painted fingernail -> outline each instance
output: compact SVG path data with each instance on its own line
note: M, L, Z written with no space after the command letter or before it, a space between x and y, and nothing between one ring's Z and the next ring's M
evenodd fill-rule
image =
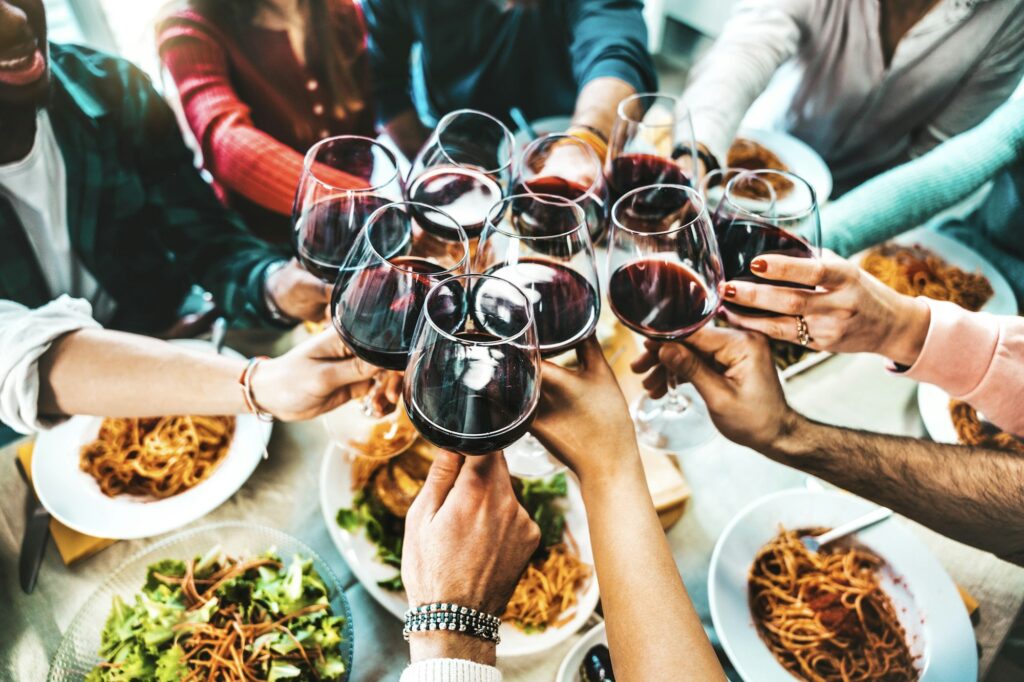
M752 272L762 273L767 270L767 263L760 259L756 259L751 262L750 268Z
M734 298L737 292L735 286L731 284L725 284L723 291L723 295L727 298Z

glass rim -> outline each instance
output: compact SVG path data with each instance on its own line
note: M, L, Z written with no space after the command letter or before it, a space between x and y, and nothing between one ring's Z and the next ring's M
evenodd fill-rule
M317 142L307 150L303 163L303 170L310 178L320 185L341 192L370 192L380 190L400 178L400 172L395 154L381 143L371 138L364 136L347 134L325 138ZM376 185L363 188L343 188L328 182L317 175L314 169L314 163L324 163L315 161L315 157L322 147L343 140L355 140L366 143L384 152L391 164L393 172L388 179Z
M630 124L651 129L672 128L679 124L677 112L683 112L687 118L691 117L689 107L683 103L681 97L663 92L647 92L643 93L635 93L621 100L616 108L616 114L619 119ZM670 100L672 104L671 110L673 114L673 119L665 123L651 123L636 119L626 114L625 107L628 103L642 99L659 100Z
M705 200L699 192L688 186L673 184L653 184L636 188L628 192L618 199L613 206L610 214L613 227L631 234L650 237L670 235L688 228L698 221L707 211ZM699 202L699 209L694 217L684 224L673 227L669 229L655 232L635 230L623 224L618 217L618 208L628 198L641 192L648 191L653 189L665 189L682 190L691 197L691 202L695 197Z
M463 254L456 264L439 272L426 274L429 278L451 273L461 268L465 269L468 264L470 253L469 240L462 226L453 218L445 212L430 205L419 202L401 200L391 202L377 209L367 218L365 226L362 231L363 238L374 255L383 263L393 269L404 273L420 275L424 274L397 264L393 263L391 259L396 256L385 256L376 248L369 236L370 229L377 223L378 214L382 214L386 211L405 207L414 206L431 210L440 214L452 222L455 226L459 237L458 242L463 247ZM456 243L448 239L443 239L447 243Z
M721 201L728 204L745 215L757 218L766 218L762 214L756 213L738 204L732 199L731 194L733 183L742 178L759 176L763 174L773 174L783 176L797 184L803 185L809 193L810 200L809 204L800 210L774 219L797 220L810 216L817 207L817 197L814 189L809 182L800 176L787 170L773 169L747 169L733 177L725 184ZM772 183L764 181L770 188Z
M515 144L514 137L505 124L493 115L475 109L463 108L445 114L438 122L433 135L438 142L439 151L452 165L464 168L470 168L468 164L461 163L452 159L441 142L441 138L445 128L459 115L468 115L486 118L498 125L502 132L508 150L507 161L494 169L480 168L481 172L489 174L496 174L511 168L514 160L514 148Z
M597 186L603 174L603 160L599 158L596 151L588 144L574 135L556 132L544 134L529 142L523 149L519 156L518 162L520 167L516 179L526 187L526 193L534 193L526 186L529 181L523 178L523 169L527 156L537 150L544 144L553 143L571 143L579 148L584 149L594 163L595 176L587 188L583 196L571 201L578 204L587 196L596 196L595 186ZM532 179L547 177L559 177L553 176L539 175Z
M575 202L564 197L551 194L530 192L512 195L497 201L488 212L485 227L491 227L497 232L512 239L531 242L563 238L569 236L578 231L583 230L589 235L589 229L583 209ZM525 235L504 229L496 220L498 212L503 213L513 200L527 199L534 200L551 205L556 205L573 210L577 221L575 225L563 232L555 234L531 235Z
M458 275L454 275L434 284L424 299L422 310L422 316L431 327L444 338L466 346L488 347L509 344L529 332L531 327L535 328L535 323L532 303L523 289L516 284L504 278L478 273L466 273ZM433 320L429 310L429 302L443 286L451 283L455 280L472 280L492 280L511 287L522 298L527 317L526 322L516 333L489 341L472 341L459 338L452 333L445 331ZM539 351L539 341L530 349ZM469 296L469 287L464 287L465 296Z

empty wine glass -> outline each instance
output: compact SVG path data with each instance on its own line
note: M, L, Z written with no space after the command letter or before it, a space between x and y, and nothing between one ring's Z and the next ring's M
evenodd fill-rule
M402 182L395 157L386 147L367 137L345 135L325 139L312 146L306 154L293 205L293 241L297 257L306 269L326 283L332 284L336 281L340 266L370 214L385 205L402 197Z
M657 93L643 93L627 97L619 103L605 162L605 173L613 202L628 192L639 187L661 184L689 185L696 176L697 160L692 123L688 109L674 96Z
M675 341L685 338L712 320L720 305L719 285L723 280L723 270L710 218L698 191L682 185L656 185L632 190L617 201L612 210L608 258L608 294L611 308L620 321L635 332L657 341ZM640 438L652 446L677 452L699 446L717 433L702 401L693 388L679 389L673 376L668 374L668 394L658 401L642 395L634 406L634 417Z
M458 241L442 240L421 228L416 218L425 207L404 202L396 202L383 207L371 215L343 264L332 294L331 308L334 326L344 342L361 359L384 370L401 371L405 369L417 322L427 293L436 283L468 272L469 244L465 234L454 219L435 209L431 209L433 221L458 237ZM365 412L373 413L376 394L381 388L379 380L364 401ZM402 452L397 442L394 448L379 447L373 456L388 457ZM404 419L404 412L398 408L387 415L394 423Z
M491 206L503 196L510 180L514 143L512 134L502 122L490 115L477 111L466 109L452 112L443 117L412 165L406 190L407 200L433 208L440 209L455 219L471 240L479 236ZM442 222L432 220L432 211L421 211L418 220L423 228L442 238L458 239Z
M606 224L605 208L608 198L607 185L603 175L602 161L591 146L574 136L566 134L549 134L535 140L525 147L517 164L512 189L512 194L545 194L561 196L576 203L583 209L592 241L596 244L603 235Z
M530 300L523 291L507 280L483 275L464 275L439 282L427 295L406 370L404 385L404 399L409 418L421 435L436 446L466 455L481 455L499 451L517 441L528 429L536 412L540 394L541 360Z

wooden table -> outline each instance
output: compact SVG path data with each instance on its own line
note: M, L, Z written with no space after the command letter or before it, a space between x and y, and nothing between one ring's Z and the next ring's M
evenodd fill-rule
M357 582L329 540L317 502L319 463L328 442L321 424L276 424L270 447L270 457L235 496L200 522L241 519L277 527L300 538L336 566L355 614L355 651L354 680L397 679L407 659L399 622L377 604ZM23 525L24 487L14 469L15 446L0 449L0 633L0 680L38 680L44 678L49 662L77 609L112 570L151 541L120 542L73 567L64 566L52 545L48 548L35 594L22 595L17 582L17 559ZM774 463L753 452L720 439L680 459L694 493L682 521L668 533L678 565L697 608L710 629L707 598L708 565L713 545L730 518L750 501L776 490L806 485L805 475ZM895 434L922 435L912 382L886 374L880 359L870 356L836 357L789 382L786 390L794 406L815 419ZM975 630L981 650L982 678L986 674L1024 600L1024 570L915 526L956 582L980 600L980 620ZM562 658L578 637L538 659L500 661L506 681L551 682ZM229 335L228 344L244 352L280 353L290 340L252 332Z

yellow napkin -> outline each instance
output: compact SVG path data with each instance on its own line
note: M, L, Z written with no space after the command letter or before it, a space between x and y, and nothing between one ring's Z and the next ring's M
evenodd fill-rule
M92 537L73 530L51 517L50 526L50 533L65 564L70 565L80 560L90 556L113 544L115 540ZM34 443L28 443L18 448L17 455L30 482L32 474L32 459L34 447Z

